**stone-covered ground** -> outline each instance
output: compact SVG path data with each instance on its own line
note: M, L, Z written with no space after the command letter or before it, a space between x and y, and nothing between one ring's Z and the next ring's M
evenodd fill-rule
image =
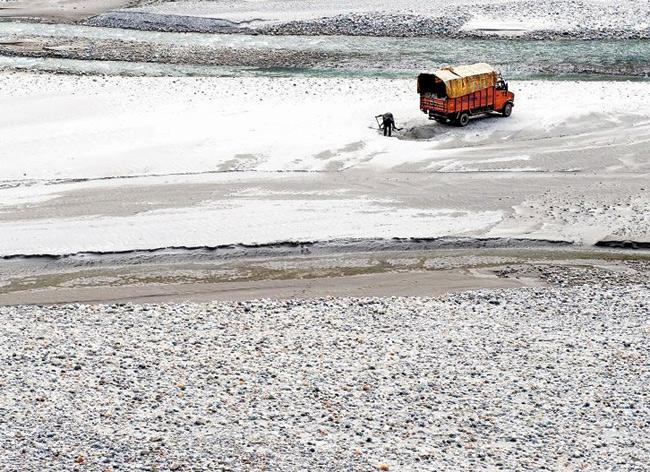
M0 393L0 469L8 471L77 470L176 470L371 471L546 470L643 471L650 462L650 411L647 386L650 382L650 288L646 282L613 283L580 275L565 287L470 292L441 298L331 299L171 305L80 305L0 308Z

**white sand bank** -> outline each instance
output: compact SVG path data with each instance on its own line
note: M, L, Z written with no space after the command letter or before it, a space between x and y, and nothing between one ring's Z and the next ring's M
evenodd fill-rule
M468 171L554 171L608 169L648 169L648 163L641 153L650 143L650 87L643 83L607 82L522 82L510 84L517 95L515 111L510 119L497 118L475 121L466 129L436 125L420 112L414 80L223 78L100 78L11 74L0 76L0 158L2 162L1 180L82 178L233 170L296 171L340 170L355 167L387 169L408 166L411 170ZM391 110L407 140L387 139L377 133L374 115Z
M435 124L420 112L413 80L223 78L100 78L10 74L0 76L0 153L0 254L64 253L301 240L374 237L505 236L558 239L590 244L607 237L647 241L650 230L648 186L650 139L650 87L643 83L607 82L512 82L518 100L513 117L475 120L465 129ZM375 113L394 111L405 139L383 138L373 126ZM108 179L112 180L70 181L70 179ZM125 179L116 176L148 176Z

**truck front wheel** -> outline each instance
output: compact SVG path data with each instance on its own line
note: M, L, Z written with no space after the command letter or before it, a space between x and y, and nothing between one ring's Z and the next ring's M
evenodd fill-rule
M459 126L463 127L467 126L470 120L469 114L465 112L461 113L457 120L457 122Z
M503 109L502 113L504 117L510 117L512 113L513 107L512 103L506 103Z

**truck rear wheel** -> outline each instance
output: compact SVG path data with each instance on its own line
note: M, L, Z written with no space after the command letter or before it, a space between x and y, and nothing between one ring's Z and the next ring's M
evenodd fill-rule
M506 103L503 109L502 113L504 117L510 117L512 113L513 107L512 103Z
M470 120L469 114L466 112L462 112L464 113L461 113L457 120L457 124L462 127L464 127L468 125Z

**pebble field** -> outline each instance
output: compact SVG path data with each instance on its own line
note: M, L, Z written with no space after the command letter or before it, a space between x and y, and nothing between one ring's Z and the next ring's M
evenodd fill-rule
M650 410L647 386L650 382L650 286L646 283L612 284L597 282L565 287L466 292L441 298L323 299L175 305L73 305L1 307L0 347L5 361L0 365L0 471L122 470L251 471L398 471L523 470L645 471L650 460Z

